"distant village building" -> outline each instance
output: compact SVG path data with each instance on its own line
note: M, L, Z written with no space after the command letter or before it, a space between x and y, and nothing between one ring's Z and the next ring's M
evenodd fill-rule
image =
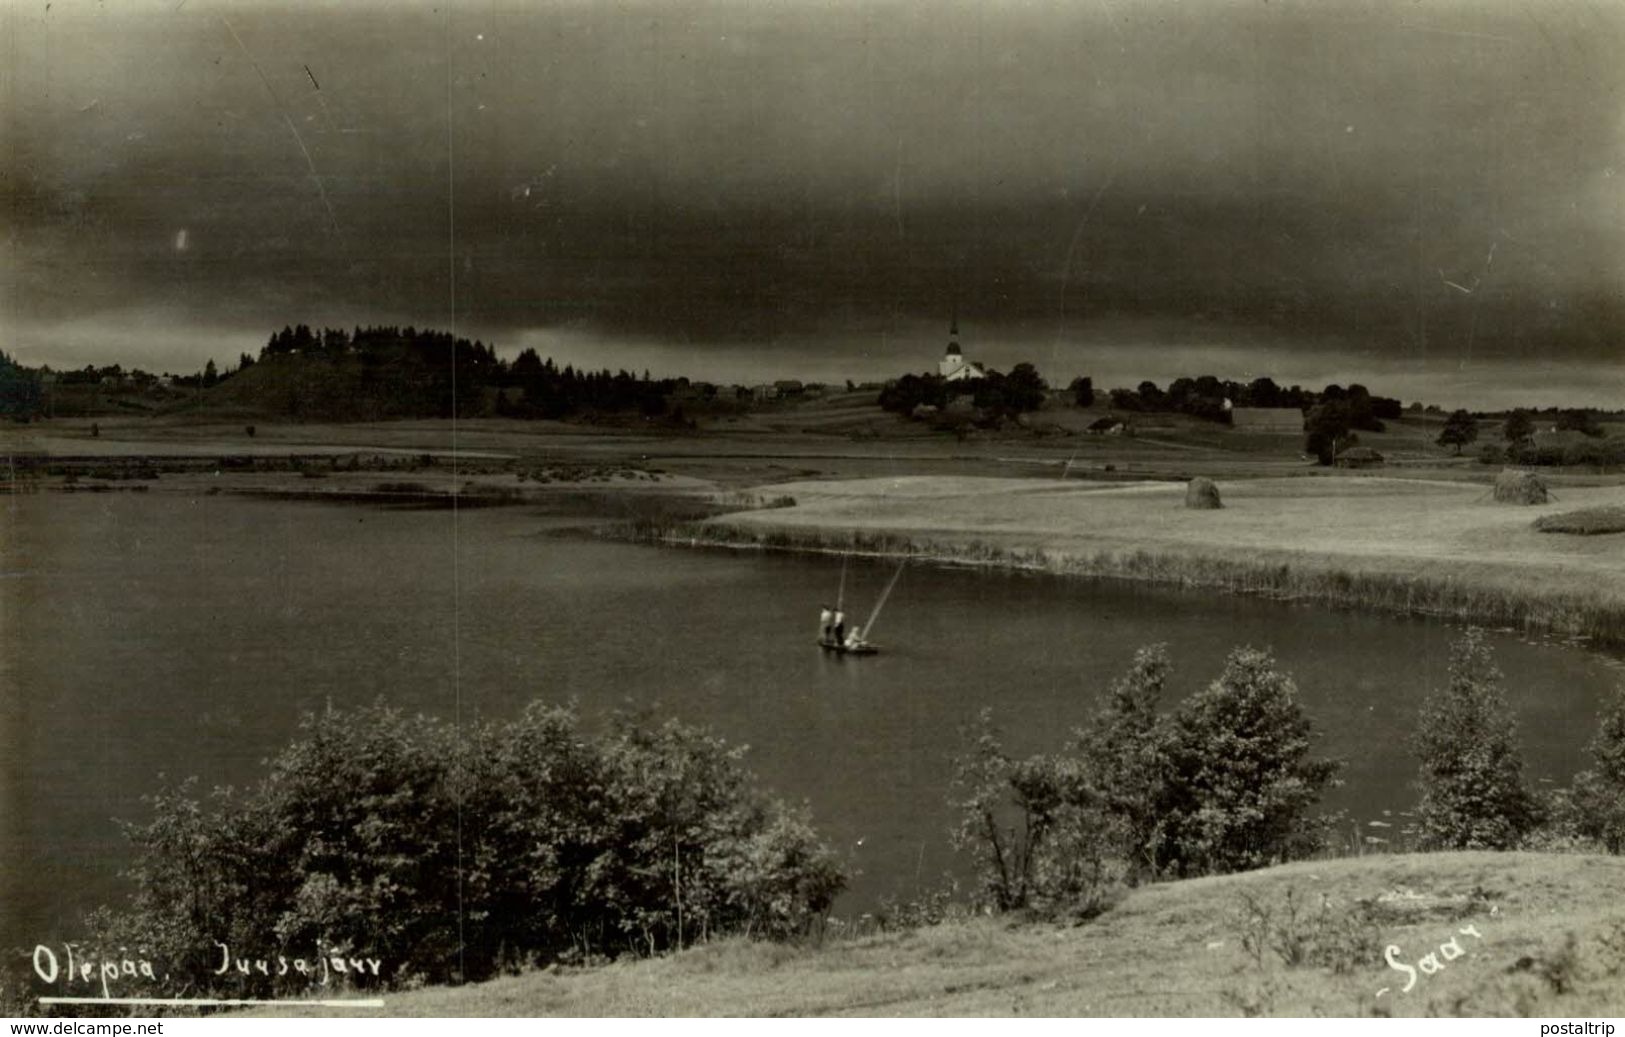
M1263 433L1297 435L1304 431L1305 425L1303 412L1297 408L1274 408L1232 407L1230 411L1232 427L1238 430Z
M1109 417L1102 417L1089 425L1087 431L1092 434L1099 435L1122 435L1127 429L1126 424L1120 419Z
M800 380L789 380L779 380L774 383L776 395L781 396L802 395L806 388Z
M946 381L950 382L982 379L986 377L986 372L980 364L965 359L957 339L959 334L956 317L951 321L950 340L943 358L939 364L939 374Z
M1377 451L1369 447L1357 446L1345 450L1335 455L1334 463L1337 467L1350 468L1362 468L1379 466L1384 463L1384 457Z

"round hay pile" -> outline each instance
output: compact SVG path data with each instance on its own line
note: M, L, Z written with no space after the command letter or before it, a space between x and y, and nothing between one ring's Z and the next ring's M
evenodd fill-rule
M1494 498L1497 502L1523 505L1546 504L1549 498L1545 483L1534 473L1526 470L1504 469L1497 476L1494 486Z
M1193 509L1208 510L1223 508L1217 488L1212 480L1206 477L1195 477L1188 482L1185 500L1185 507Z

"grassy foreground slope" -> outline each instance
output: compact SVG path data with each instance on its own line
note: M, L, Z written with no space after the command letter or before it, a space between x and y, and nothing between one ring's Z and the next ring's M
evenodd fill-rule
M411 1016L958 1015L1463 1015L1618 1016L1625 1007L1625 859L1584 855L1449 853L1355 858L1297 863L1245 874L1156 885L1136 890L1106 915L1087 925L1018 924L995 918L961 920L915 931L825 942L821 948L726 941L665 957L585 970L532 973L459 988L431 988L386 997L386 1014ZM1339 972L1315 963L1290 966L1268 945L1255 958L1244 935L1251 932L1281 944L1281 933L1322 934L1331 930L1317 921L1323 901L1334 918L1359 910L1369 922L1367 943L1342 952ZM1411 966L1455 936L1462 954L1403 993L1405 977L1382 960L1386 945ZM1273 915L1268 925L1247 921L1249 900ZM1300 922L1284 922L1289 890Z

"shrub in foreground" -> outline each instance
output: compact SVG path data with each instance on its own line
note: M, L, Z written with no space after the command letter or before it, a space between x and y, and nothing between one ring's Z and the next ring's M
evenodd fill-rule
M378 706L305 717L300 737L273 760L268 778L247 796L221 791L205 806L187 784L152 798L153 819L127 828L135 849L135 894L127 909L100 915L101 942L141 947L212 989L269 993L299 977L214 973L222 945L292 958L326 952L380 959L380 984L475 979L524 963L660 951L724 932L783 937L804 931L828 909L845 878L804 817L757 792L735 749L697 729L620 717L602 737L584 736L572 711L537 704L512 723L456 726Z
M1232 651L1219 678L1184 702L1175 717L1169 745L1169 773L1164 789L1158 861L1159 870L1184 876L1247 870L1302 857L1320 848L1325 826L1310 812L1341 766L1337 761L1311 757L1312 725L1298 702L1295 681L1277 668L1271 653L1249 647Z
M1541 817L1537 802L1525 784L1516 722L1501 685L1502 679L1482 630L1472 628L1452 644L1448 687L1429 696L1423 704L1413 745L1420 760L1418 828L1423 849L1512 849L1534 830Z
M1171 668L1166 645L1156 644L1140 648L1127 672L1111 686L1090 724L1075 733L1072 749L1089 768L1090 780L1100 796L1102 810L1109 823L1116 853L1125 861L1128 881L1157 874L1157 848L1169 776L1170 722L1158 712Z
M1007 756L992 723L991 711L983 709L974 725L961 732L965 743L955 763L953 804L961 819L953 834L954 847L972 854L976 872L976 899L984 906L1003 912L1023 909L1056 910L1069 906L1086 914L1097 913L1113 883L1108 867L1109 838L1097 795L1074 760L1058 755L1038 755L1018 761Z
M1597 733L1588 747L1594 765L1577 775L1569 794L1569 806L1577 834L1594 841L1613 854L1625 853L1625 685L1621 685L1602 714Z
M1200 875L1250 869L1307 855L1322 845L1325 823L1310 814L1340 764L1311 756L1312 727L1296 700L1296 687L1268 653L1244 647L1233 651L1219 680L1187 700L1171 718L1157 712L1170 667L1164 646L1141 648L1127 674L1111 687L1097 713L1064 753L1014 761L1005 754L986 710L970 731L956 767L957 847L974 854L981 900L995 910L1067 908L1082 915L1098 912L1118 886L1148 877Z

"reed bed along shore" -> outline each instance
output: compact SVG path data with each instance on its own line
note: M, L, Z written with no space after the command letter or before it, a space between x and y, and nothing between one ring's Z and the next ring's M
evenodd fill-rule
M1457 571L1398 571L1342 564L1335 558L1293 553L1255 553L1245 558L1205 555L1187 550L1046 545L997 538L908 532L730 523L726 520L670 521L640 519L618 525L614 534L642 542L672 546L814 552L882 558L913 558L925 562L1030 571L1065 577L1120 579L1406 615L1416 615L1518 630L1530 636L1550 636L1608 649L1625 648L1625 604L1592 591L1529 582L1518 587L1478 578L1469 566Z

